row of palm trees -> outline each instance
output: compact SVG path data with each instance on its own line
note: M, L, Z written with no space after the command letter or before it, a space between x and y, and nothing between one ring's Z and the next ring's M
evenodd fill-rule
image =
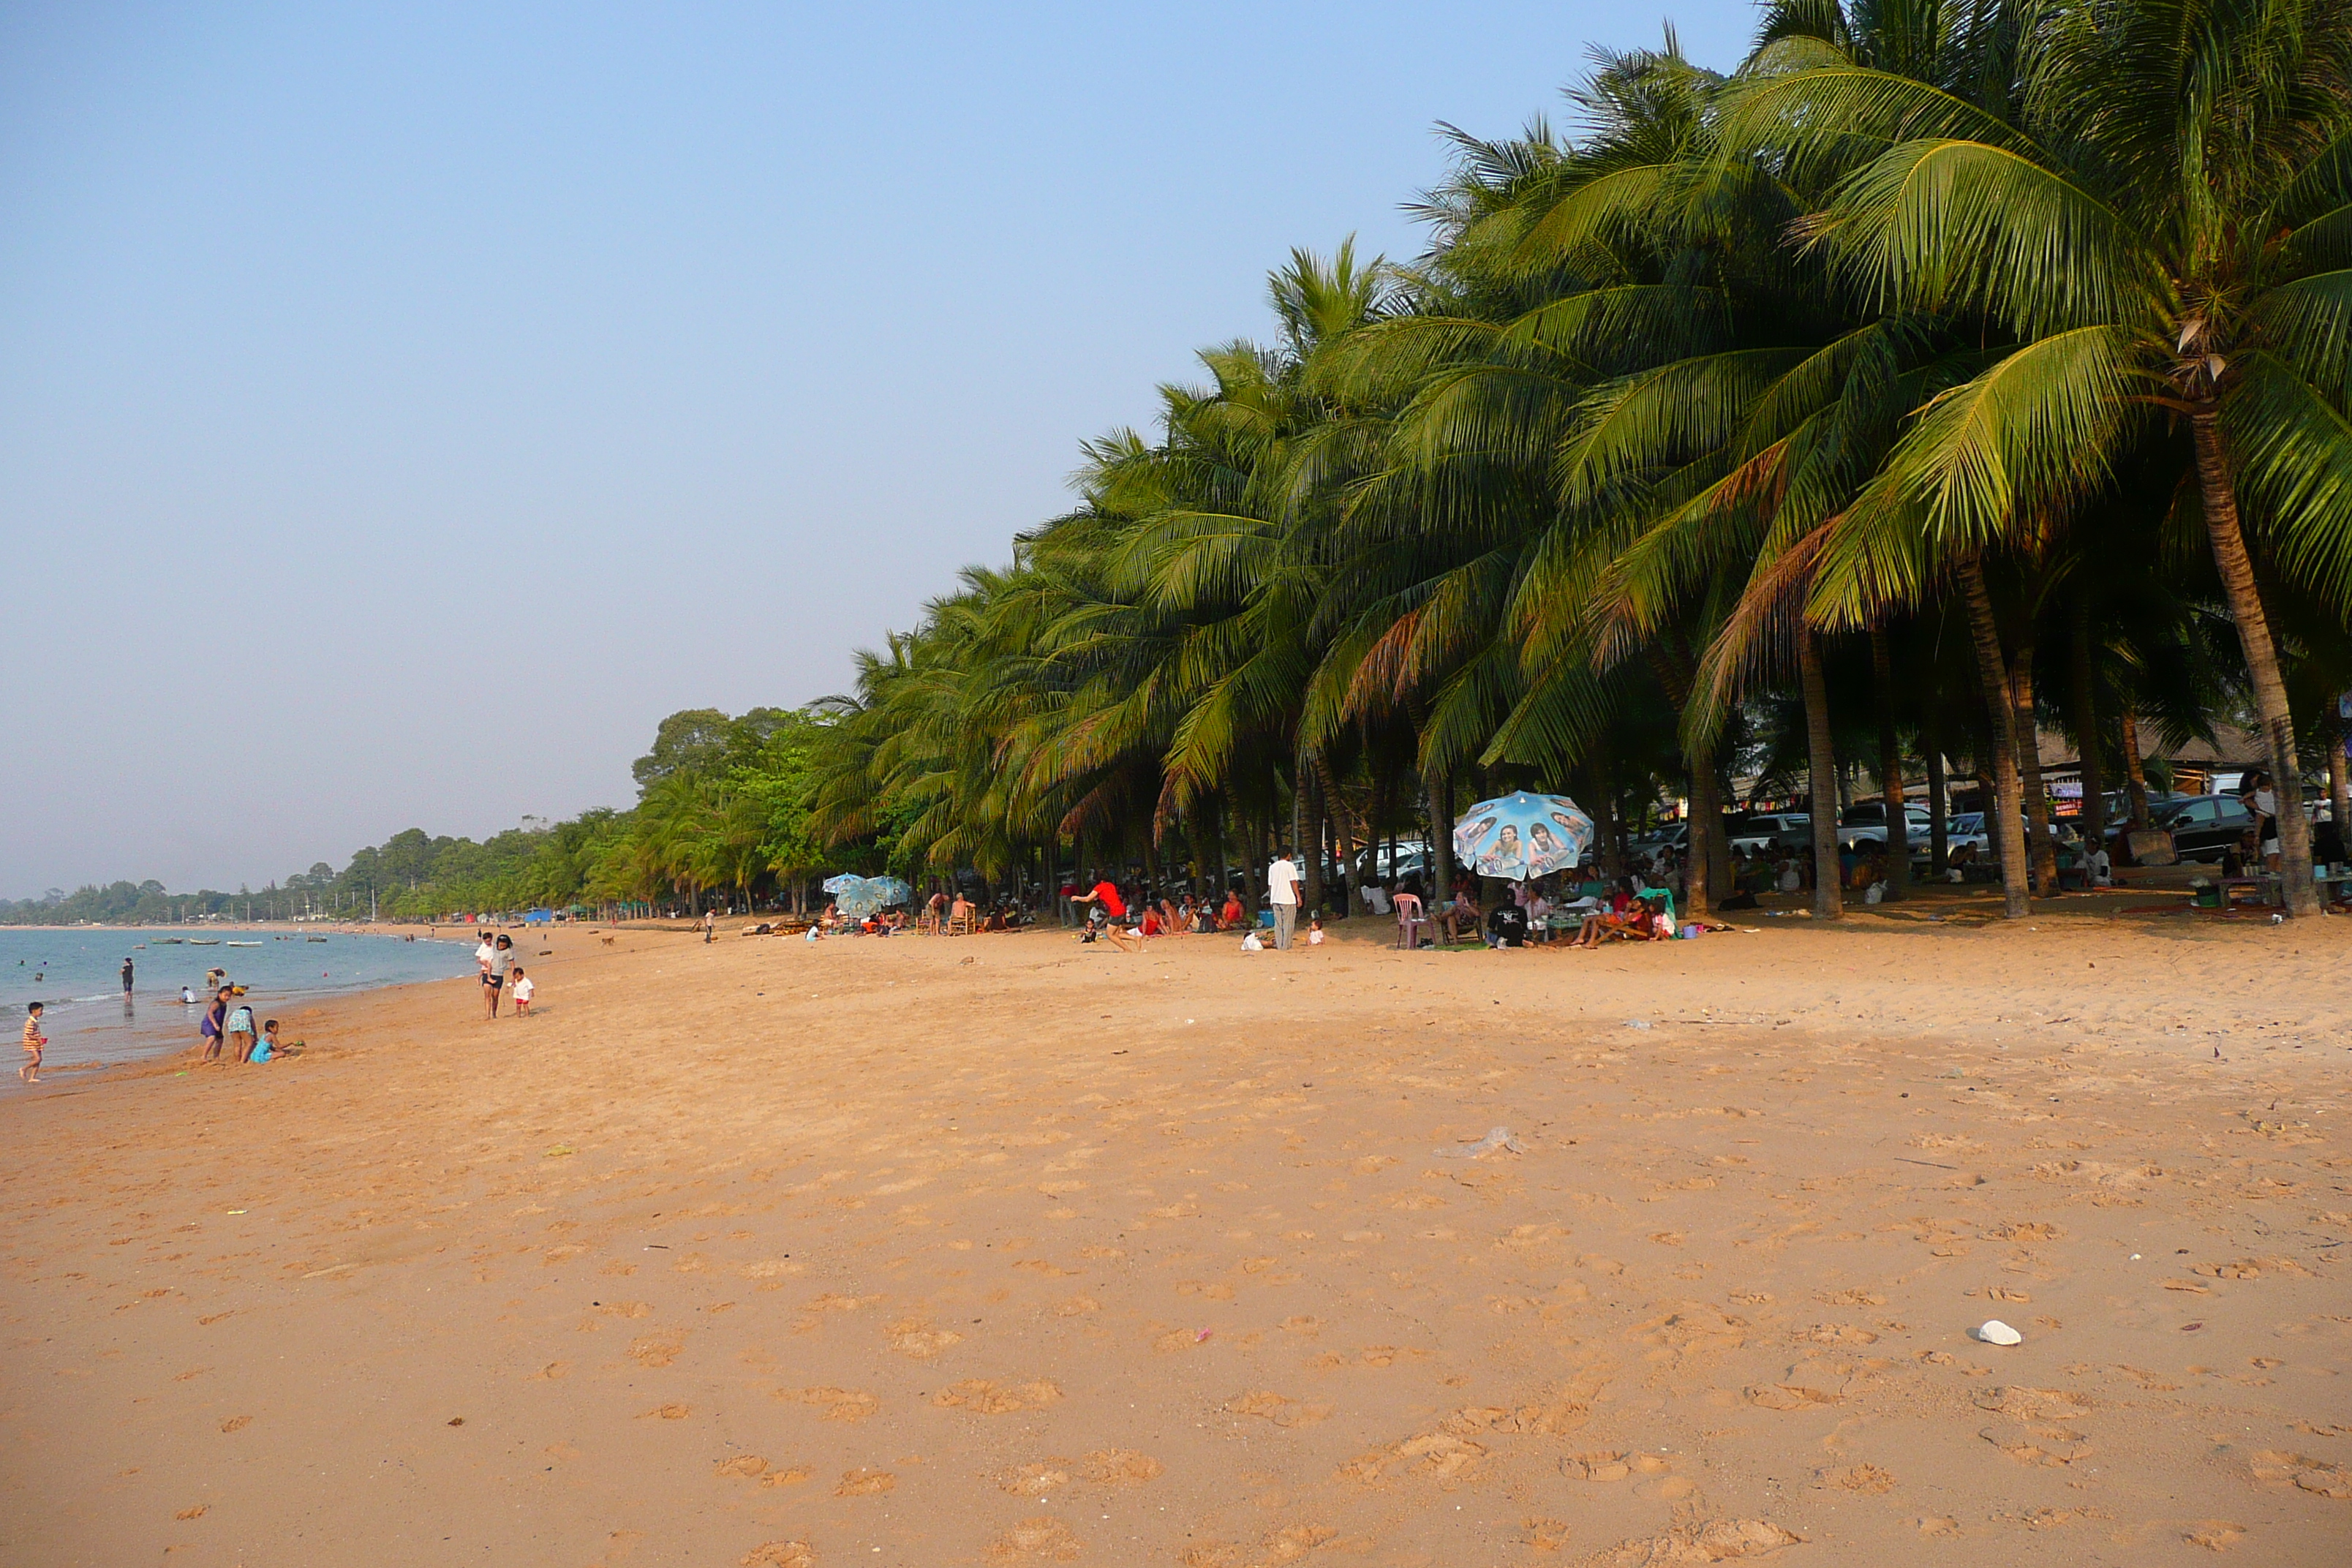
M1454 132L1452 177L1419 205L1432 244L1412 265L1297 253L1270 280L1277 338L1203 352L1205 384L1162 387L1160 426L1089 443L1074 510L1018 538L1008 567L975 571L863 665L814 748L814 831L836 843L884 835L903 866L1054 868L1068 840L1089 858L1220 866L1286 837L1354 851L1414 819L1448 823L1460 789L1564 784L1607 817L1661 792L1690 802L1689 901L1704 910L1727 885L1721 814L1735 773L1811 795L1817 913L1839 912L1834 830L1841 765L1860 757L1886 789L1924 773L1941 823L1946 757L1967 758L1990 797L2009 913L2056 871L2036 734L2056 727L2080 748L2086 831L2103 828L2103 791L2137 778L2142 725L2175 738L2242 717L2287 803L2323 752L2339 824L2350 817L2337 700L2352 670L2352 10L2336 0L1784 0L1729 75L1696 67L1676 47L1601 57L1570 97L1575 127L1488 142ZM2314 912L2308 820L2279 814L2290 908Z

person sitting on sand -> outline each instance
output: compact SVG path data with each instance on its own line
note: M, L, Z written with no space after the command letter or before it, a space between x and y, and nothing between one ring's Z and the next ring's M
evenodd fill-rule
M29 1004L23 1032L23 1047L28 1059L19 1069L20 1079L28 1083L37 1083L45 1047L49 1042L40 1027L45 1004L37 1001Z
M257 1042L249 1059L252 1063L264 1063L271 1060L280 1055L280 1044L278 1032L280 1026L278 1020L271 1019L263 1022L261 1037Z
M1012 929L1004 910L1001 905L992 908L981 928L984 932L1003 932Z
M1219 914L1218 927L1222 931L1229 931L1239 927L1244 920L1244 910L1237 890L1229 889Z
M1159 909L1147 904L1143 910L1142 918L1139 930L1139 935L1143 938L1152 938L1163 934L1165 930Z
M1321 945L1327 941L1319 914L1310 918L1309 927L1305 939L1308 946Z

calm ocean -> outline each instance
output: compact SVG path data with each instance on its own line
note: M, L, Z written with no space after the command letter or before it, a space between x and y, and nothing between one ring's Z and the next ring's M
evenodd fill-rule
M16 1047L27 1002L44 1001L43 1030L50 1039L44 1069L159 1056L195 1042L203 1006L179 1003L183 984L202 992L206 970L222 967L231 981L250 987L248 999L262 1012L301 997L463 975L473 972L472 942L269 929L244 930L215 927L36 931L0 927L0 996L5 996L8 1070L0 1076L0 1093L23 1089L13 1069L24 1060ZM135 990L127 1003L121 990L120 967L125 957L133 961Z

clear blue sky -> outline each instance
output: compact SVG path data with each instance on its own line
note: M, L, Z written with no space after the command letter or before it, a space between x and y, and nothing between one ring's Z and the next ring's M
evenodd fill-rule
M0 9L0 546L10 591L0 782L0 897L123 877L254 887L411 826L473 836L631 796L628 765L668 710L799 703L847 685L850 649L908 624L964 563L1003 560L1013 531L1064 509L1080 438L1151 417L1156 384L1192 376L1198 346L1268 331L1263 278L1293 245L1414 253L1421 240L1399 207L1444 171L1435 120L1503 135L1559 103L1590 44L1646 46L1671 16L1696 58L1730 65L1754 19L1748 5L1253 4L1121 5L127 5L58 2Z

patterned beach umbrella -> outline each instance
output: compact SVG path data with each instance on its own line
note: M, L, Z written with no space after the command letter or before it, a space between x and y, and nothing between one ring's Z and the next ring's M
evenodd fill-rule
M912 889L905 880L893 877L865 878L845 873L826 879L821 886L833 896L839 913L854 918L864 918L889 907L908 904L912 898Z
M1527 881L1580 864L1593 837L1593 822L1569 796L1520 792L1475 805L1454 826L1453 842L1456 863L1483 876Z

